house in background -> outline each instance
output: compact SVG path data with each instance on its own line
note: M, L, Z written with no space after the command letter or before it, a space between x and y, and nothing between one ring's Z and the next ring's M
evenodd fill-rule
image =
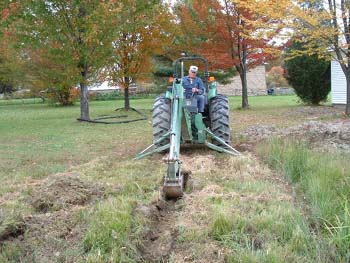
M345 105L346 103L346 79L344 74L339 63L336 61L331 61L331 89L332 105Z
M248 95L251 96L263 95L267 95L266 74L265 65L255 67L247 72L247 77ZM241 81L239 75L232 78L231 83L223 85L224 84L217 84L218 92L219 93L230 96L242 96L242 88Z

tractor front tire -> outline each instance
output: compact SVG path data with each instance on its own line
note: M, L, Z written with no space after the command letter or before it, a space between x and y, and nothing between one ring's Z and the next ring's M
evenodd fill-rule
M153 107L153 131L154 143L158 140L165 134L170 130L171 120L171 101L164 96L158 96L155 100ZM170 141L170 135L169 138L166 138L162 141L156 144L156 147L160 147L165 145L169 143Z
M224 95L220 94L218 94L218 95L210 100L209 110L210 116L210 128L213 133L228 144L230 144L230 132L229 109L229 104L228 97ZM217 145L221 145L221 143L220 143L214 139L213 143Z

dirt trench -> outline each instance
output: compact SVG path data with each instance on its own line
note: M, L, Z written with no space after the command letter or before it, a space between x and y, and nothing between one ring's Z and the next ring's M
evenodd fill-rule
M176 213L182 208L179 206L180 202L172 200L165 201L164 199L159 199L152 203L151 206L140 206L136 208L137 212L149 217L151 221L142 238L142 243L139 248L142 255L142 261L151 262L163 262L167 261L172 250L177 236L176 223Z
M208 226L193 220L195 214L204 214L207 212L205 207L202 202L203 200L203 194L207 191L211 191L212 186L203 186L196 177L204 173L218 168L215 162L215 156L210 154L186 153L181 156L183 162L182 169L187 175L186 189L183 197L176 200L167 200L160 194L158 199L148 206L142 205L138 206L135 211L150 219L150 222L142 238L142 242L140 249L142 256L142 262L178 262L224 262L224 256L218 244L209 239L202 245L200 260L197 255L193 255L196 248L190 246L181 240L181 236L179 232L183 228L205 228Z
M344 149L348 152L350 120L333 120L326 122L311 121L288 128L278 128L270 126L255 126L249 127L242 134L249 139L239 150L245 151L241 157L220 158L209 150L183 150L181 156L183 163L183 169L192 172L184 197L176 201L165 201L160 198L149 206L142 206L137 208L150 218L151 222L144 236L141 250L144 262L173 262L177 263L192 262L196 263L205 262L226 262L227 256L230 252L218 242L211 238L194 236L197 240L193 242L184 238L181 232L184 228L187 232L198 233L210 231L211 219L208 215L210 211L207 200L211 198L224 199L234 202L239 201L241 207L231 208L237 213L245 213L251 209L251 203L257 202L262 203L286 202L292 205L297 201L291 185L279 175L273 172L254 155L254 148L256 144L272 136L285 138L292 136L309 138L316 149L321 142L324 149L330 150L330 145L335 145L336 150ZM261 192L248 194L243 191L228 191L223 189L225 182L229 182L233 179L240 182L266 183L270 184L274 191L268 190ZM253 248L258 250L264 248L264 243L262 239L258 246ZM211 178L211 174L220 174L220 170L223 173L215 178Z

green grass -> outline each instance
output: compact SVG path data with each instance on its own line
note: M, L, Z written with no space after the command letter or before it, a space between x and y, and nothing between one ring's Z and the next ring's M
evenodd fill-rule
M80 256L82 262L134 262L141 259L137 249L143 227L148 221L133 214L134 208L139 204L148 204L158 196L158 189L162 177L165 173L165 166L158 155L139 161L134 161L132 157L152 142L151 113L153 98L131 100L131 106L141 110L151 118L146 121L115 125L103 125L75 121L81 113L78 105L70 107L54 107L43 104L0 105L0 177L2 181L0 188L0 198L4 201L1 212L5 215L7 222L34 213L27 200L32 184L58 172L78 172L88 181L105 184L104 198L82 211L81 220L87 227L82 236L82 244L76 251L74 247L69 253ZM243 159L230 159L226 156L217 154L214 158L226 168L204 173L203 178L197 183L204 187L210 183L220 185L224 194L238 193L244 196L242 203L238 198L210 197L206 201L209 210L208 214L197 215L197 220L211 220L206 229L180 227L177 242L201 247L210 238L228 250L226 257L226 262L316 262L329 247L322 239L314 235L300 208L290 201L277 200L283 189L276 190L276 184L254 177L259 171L246 171L246 166L253 167L257 164ZM239 97L230 97L232 133L245 129L248 125L271 124L286 126L301 122L309 116L293 115L286 122L284 114L300 107L295 96L265 96L248 98L252 109L246 110L239 110L241 101ZM310 171L309 162L309 153L300 144L300 150L288 152L292 163L282 167L289 179L299 185L302 180L303 174ZM345 218L347 214L344 206L337 204L335 208L338 216L327 221L317 221L321 224L326 223L328 230L324 227L324 234L333 237L333 245L337 247L346 244L342 240L347 230ZM315 186L315 192L309 191L307 196L315 218L328 219L323 215L331 213L335 202L345 203L337 198L333 203L331 192L320 198ZM104 115L116 115L115 109L123 106L123 100L114 101L94 101L90 103L90 113L92 118ZM1 247L0 261L18 262L23 255L20 247L15 244L6 244ZM306 183L300 186L299 191L305 191L305 188L324 183L327 173L323 173L318 180L309 178ZM276 168L285 161L275 148ZM237 172L242 177L232 178L232 171ZM268 193L267 200L259 201L261 197ZM233 160L232 163L226 164L227 160ZM195 254L200 257L200 249ZM316 161L313 166L320 165ZM129 118L136 116L131 113ZM335 185L336 190L341 186Z
M16 189L15 184L29 178L43 178L50 174L65 171L71 167L88 161L94 158L114 153L121 159L131 158L144 146L152 141L152 134L150 120L146 121L120 125L103 125L84 123L76 121L80 114L80 106L64 107L53 107L43 104L27 105L16 105L2 106L0 112L1 123L0 128L0 178L7 183L0 185L0 195ZM285 108L289 105L295 105L295 97L286 96L280 97L250 97L253 110L259 112L264 109L273 110L279 107ZM99 102L95 101L90 103L91 118L103 115L115 115L114 109L123 106L123 101L107 101ZM151 117L149 110L152 110L153 98L133 100L130 105L142 110ZM239 99L238 97L230 97L231 108L237 107ZM250 111L246 114L255 114ZM234 127L236 121L233 117ZM131 144L136 147L127 146Z
M142 197L144 202L153 197L153 192L161 177L157 167L155 174L158 180L153 176L149 176L141 168L147 160L139 162L133 166L132 158L140 151L152 142L151 124L147 121L118 125L104 125L79 122L75 119L80 115L80 106L66 107L53 107L44 104L16 105L0 106L0 177L2 181L0 188L0 198L5 200L17 196L13 201L8 201L3 204L1 212L5 219L9 222L18 215L30 215L33 211L26 201L27 193L30 189L30 183L35 180L41 180L52 174L59 172L77 171L93 181L104 182L112 186L118 184L127 191L138 192L142 191L151 192L146 199L143 192ZM90 102L91 116L125 114L115 112L113 109L123 107L123 101ZM92 228L85 242L87 248L91 246L89 257L94 262L96 249L93 243L100 244L100 237L92 233L99 230ZM16 257L21 254L20 249L13 245L5 245L0 253L17 262ZM96 210L96 215L91 214L86 222L108 221L112 218L107 214L103 214L104 204L101 208ZM133 100L131 105L141 109L149 117L152 106L152 99L143 100L139 99L135 105ZM130 207L124 206L120 208L120 213L130 214ZM112 228L116 225L106 223L106 228ZM112 217L119 215L116 211L112 211ZM102 246L101 251L106 251L107 244ZM113 193L114 189L107 189L107 193ZM113 242L109 245L114 244L116 240L106 240ZM130 118L137 116L130 113ZM124 240L122 235L119 240ZM102 258L107 255L103 253ZM118 249L114 248L113 253Z
M212 214L212 223L210 227L210 233L211 237L220 242L231 251L227 259L228 262L317 262L317 254L325 256L324 252L316 247L324 241L316 237L312 232L306 220L303 216L302 211L288 202L275 201L272 195L268 200L263 203L252 201L249 204L235 203L233 213L232 210L232 202L224 202L219 205L214 206ZM242 209L237 211L237 206Z
M25 98L23 99L0 99L0 106L18 105L31 104L42 104L44 103L42 99L38 98Z
M107 200L99 204L90 216L92 216L89 220L88 230L85 236L84 243L84 249L88 252L87 257L87 262L135 262L138 256L138 254L133 238L132 234L136 235L139 233L132 233L134 224L140 224L137 219L133 218L132 214L133 208L132 202L126 198L121 197L119 198L107 199ZM140 229L137 225L134 229Z
M2 107L0 114L1 123L0 130L1 143L0 156L0 168L1 178L13 182L28 177L41 178L53 173L65 171L70 167L108 153L116 152L126 148L128 143L140 142L141 134L145 133L146 129L150 130L149 126L142 125L136 122L128 125L102 125L78 122L76 119L79 115L79 107L50 107L46 105L25 105L21 106L12 106ZM114 108L121 107L121 102L117 103L108 102L102 103L95 102L91 104L92 111L90 115L95 116L108 114L115 115ZM141 109L150 109L151 105L148 100L146 105L141 99L138 104ZM138 149L134 149L127 157L131 154L136 153ZM125 153L118 158L126 158Z
M261 147L260 151L272 167L283 172L287 179L295 185L296 191L299 195L299 199L304 196L310 206L311 220L317 227L320 232L328 237L331 243L335 244L337 251L337 260L340 262L348 262L350 259L350 254L348 250L350 239L350 215L348 210L350 195L350 190L349 186L350 174L349 155L345 155L326 153L320 153L310 150L305 142L273 140Z

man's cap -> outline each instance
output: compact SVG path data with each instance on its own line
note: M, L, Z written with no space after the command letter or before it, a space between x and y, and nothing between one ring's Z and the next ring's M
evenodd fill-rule
M198 71L198 67L193 65L191 66L190 67L190 71L195 72L196 72Z

